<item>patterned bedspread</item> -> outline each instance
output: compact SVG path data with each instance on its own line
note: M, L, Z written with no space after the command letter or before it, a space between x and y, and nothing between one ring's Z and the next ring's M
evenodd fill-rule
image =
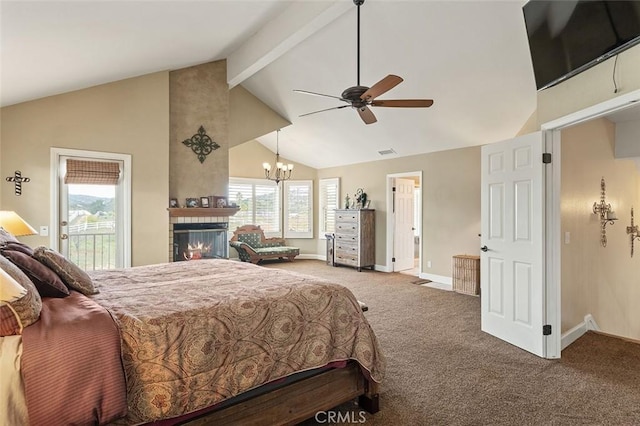
M381 381L385 366L376 338L351 292L344 287L313 277L226 260L200 260L95 272L91 276L100 293L90 297L109 310L119 323L123 344L123 359L128 391L128 410L127 423L139 423L177 416L209 406L253 388L296 372L321 367L333 361L356 359L375 381Z

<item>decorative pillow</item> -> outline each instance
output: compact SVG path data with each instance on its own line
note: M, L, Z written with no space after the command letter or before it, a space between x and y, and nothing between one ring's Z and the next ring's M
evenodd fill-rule
M23 287L13 278L7 273L4 270L0 269L0 305L3 305L9 302L13 302L19 299L27 294L27 290Z
M65 285L56 274L49 268L34 258L27 255L21 252L13 250L3 250L2 254L21 269L34 283L41 297L65 297L69 295L69 291Z
M26 295L12 302L0 305L0 336L4 336L21 334L23 329L39 319L42 303L40 296L34 285L30 280L20 269L7 259L0 255L0 268L27 290Z
M0 251L5 250L5 249L19 251L32 257L35 251L29 246L23 243L16 241L8 241L10 242L0 243Z
M70 289L76 290L85 295L97 294L98 290L94 286L92 281L88 274L75 264L59 253L43 246L38 246L34 252L34 257L39 261L54 271Z
M18 240L10 233L4 229L5 228L0 227L0 244L3 244L9 242L18 242Z

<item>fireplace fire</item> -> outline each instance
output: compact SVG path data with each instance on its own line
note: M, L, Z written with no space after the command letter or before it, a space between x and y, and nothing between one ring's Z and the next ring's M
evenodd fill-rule
M227 223L194 223L174 224L173 237L173 261L186 261L203 259L228 258Z
M183 253L185 260L194 260L201 259L209 254L210 254L212 245L205 245L201 242L196 243L198 244L193 245L188 242L188 247L187 252Z

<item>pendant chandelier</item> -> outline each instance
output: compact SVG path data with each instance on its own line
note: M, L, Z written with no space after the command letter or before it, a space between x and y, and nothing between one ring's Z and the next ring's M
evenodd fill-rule
M275 167L268 163L267 162L263 163L263 167L265 174L266 179L275 181L277 185L281 181L290 180L293 167L293 164L285 164L280 161L279 156L279 134L280 130L277 130L276 154ZM272 168L274 173L272 175Z

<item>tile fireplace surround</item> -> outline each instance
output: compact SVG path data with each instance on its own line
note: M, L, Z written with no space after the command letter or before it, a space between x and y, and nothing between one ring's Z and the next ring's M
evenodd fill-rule
M228 208L168 208L170 222L169 231L168 262L173 262L174 224L181 223L181 224L196 223L229 223L229 216L235 215L240 209L233 207Z
M168 258L168 262L173 262L173 245L174 241L173 236L174 228L174 224L181 223L229 223L229 216L181 216L179 217L170 217L169 236Z

